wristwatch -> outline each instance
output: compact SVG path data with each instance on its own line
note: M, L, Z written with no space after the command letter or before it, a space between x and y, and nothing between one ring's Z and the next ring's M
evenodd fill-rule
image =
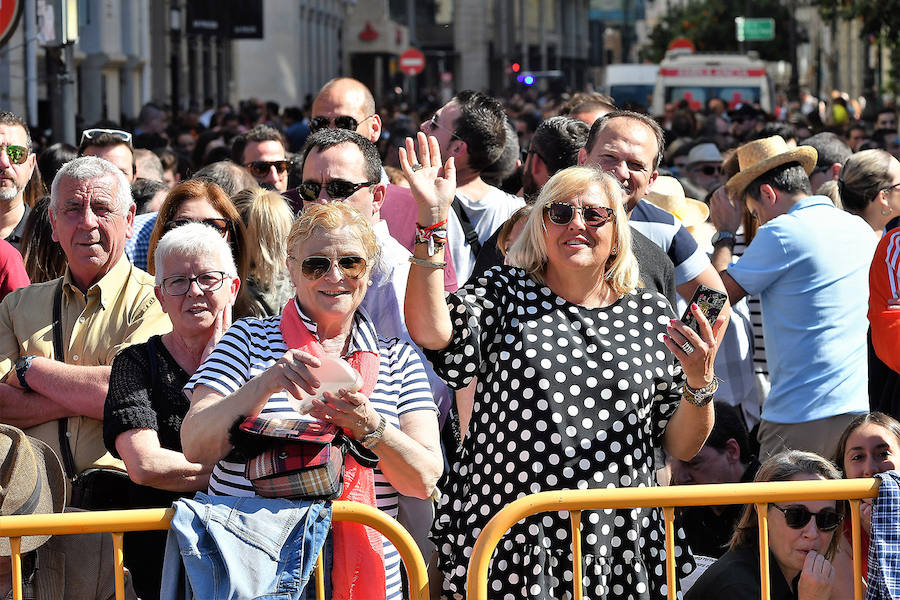
M33 355L27 355L18 358L15 364L15 370L17 378L20 384L25 391L32 391L26 380L26 374L33 360L37 356Z
M718 231L711 237L711 244L714 246L723 241L724 240L729 240L732 245L735 243L736 239L735 234L729 231Z
M698 389L694 389L689 386L685 380L683 387L683 397L689 402L695 406L700 407L706 406L713 399L714 395L718 388L718 379L714 378L709 384Z
M375 430L365 435L360 441L362 446L367 449L372 449L379 443L383 435L386 425L386 420L384 416L380 415L379 423Z

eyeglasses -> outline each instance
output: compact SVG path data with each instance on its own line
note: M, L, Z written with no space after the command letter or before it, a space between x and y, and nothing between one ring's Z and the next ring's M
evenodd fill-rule
M719 175L722 171L720 166L714 165L707 165L697 168L703 175L708 176Z
M131 133L126 131L111 129L92 128L92 129L83 130L80 144L83 143L87 140L91 140L103 134L108 134L123 140L126 144L131 145L133 137Z
M251 161L245 165L253 176L256 178L261 178L267 176L270 172L271 167L275 167L276 172L280 176L286 172L290 164L288 160L266 161Z
M435 113L429 121L429 129L432 133L436 129L442 129L450 133L452 138L460 139L459 138L455 131L438 123L438 115Z
M15 145L6 145L5 150L6 154L10 162L14 164L23 164L26 160L30 153L26 147Z
M168 277L162 280L161 287L166 294L172 296L184 296L189 290L195 281L202 293L215 291L221 288L224 281L231 278L225 272L219 271L208 271L192 277L188 277L179 275Z
M376 115L373 114L366 117L361 121L357 121L354 117L348 116L337 116L333 118L322 116L315 117L310 120L310 129L313 134L322 129L328 128L332 126L336 128L356 131L358 125Z
M201 223L213 228L224 238L229 233L231 224L227 219L221 218L191 219L183 218L170 221L164 226L164 233L181 226L193 223Z
M304 258L301 263L301 274L307 279L313 281L318 280L331 271L334 260L329 257L316 255ZM336 259L337 265L343 274L347 277L354 280L360 279L366 273L367 262L365 258L358 256L343 256ZM297 260L294 256L289 256L290 259Z
M607 207L579 207L568 203L560 202L550 202L544 205L551 222L558 225L566 225L572 221L576 212L580 212L585 224L590 227L599 228L611 220L615 220L614 210Z
M883 191L887 192L891 192L900 187L900 182L898 182L887 187L883 188L882 192Z
M536 150L530 147L526 150L522 150L522 154L521 158L523 163L527 160L528 155L533 154L537 156L545 163L547 163L546 159Z
M809 522L811 517L815 517L816 527L823 532L829 532L835 530L843 519L843 515L830 508L825 508L817 513L813 513L804 506L792 506L784 508L775 504L768 505L784 513L786 523L790 528L797 529L803 529Z
M368 181L360 183L354 183L343 180L332 180L325 184L324 187L329 197L333 199L345 199L357 192L360 188L376 185L380 181ZM316 182L304 182L297 187L297 190L305 202L316 202L323 186L323 184Z

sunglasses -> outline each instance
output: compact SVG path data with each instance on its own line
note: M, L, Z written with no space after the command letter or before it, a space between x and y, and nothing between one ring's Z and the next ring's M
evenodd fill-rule
M309 280L314 281L318 280L331 271L334 261L332 258L324 256L309 256L301 261L301 272L304 277ZM366 273L367 262L365 258L358 256L343 256L336 259L337 266L345 277L355 280L359 279ZM294 256L289 256L292 260L297 260Z
M189 291L193 283L196 282L201 292L212 292L221 288L224 281L231 278L225 272L219 271L208 271L192 277L188 277L181 275L172 276L163 279L161 286L165 293L170 296L183 296Z
M381 182L376 181L368 181L360 183L354 183L343 180L332 180L324 185L326 192L331 199L345 199L357 192L361 188L375 185ZM296 188L305 202L316 202L322 189L323 184L316 182L304 182Z
M816 527L823 532L829 532L836 529L843 519L843 515L830 508L823 509L817 513L813 513L804 506L792 506L784 508L775 504L768 505L784 513L786 523L790 528L797 529L803 529L809 522L811 517L815 517Z
M361 121L358 122L354 117L346 116L337 116L333 118L322 116L315 117L310 120L310 129L312 133L331 127L355 131L360 123L364 122L373 116L374 114L366 117Z
M432 132L436 129L442 129L450 133L452 138L460 139L455 132L455 131L438 123L438 117L435 113L428 122L430 125L430 131Z
M183 218L168 222L164 229L164 234L178 227L192 223L201 223L213 228L223 237L226 237L230 230L230 223L227 219L221 218L191 219Z
M26 160L30 153L26 147L15 145L8 145L4 148L9 161L13 164L23 164Z
M133 137L131 133L125 131L112 129L93 128L82 131L81 143L83 143L87 140L91 140L103 134L108 134L123 140L126 144L131 145Z
M273 166L279 176L283 175L287 170L290 163L288 160L266 161L251 161L245 165L253 176L256 178L261 178L267 176L270 172L270 170Z
M613 209L606 207L579 207L568 203L560 202L550 202L544 205L551 222L558 225L566 225L570 223L577 211L581 214L586 226L597 228L602 226L611 220L615 221L615 215Z
M700 173L707 176L719 175L722 171L720 166L712 165L706 165L699 168Z
M521 151L521 159L523 163L527 160L528 155L533 154L537 156L545 163L547 163L546 159L536 150L532 148L530 148Z

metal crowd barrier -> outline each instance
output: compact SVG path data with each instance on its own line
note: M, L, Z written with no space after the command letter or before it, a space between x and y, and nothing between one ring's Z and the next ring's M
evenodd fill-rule
M569 511L573 536L573 600L582 600L581 536L574 533L580 531L581 512L585 510L648 507L662 507L665 520L666 567L668 600L676 598L676 584L674 517L675 507L756 503L758 517L762 600L770 600L767 527L767 504L778 502L836 500L849 500L850 507L855 600L862 600L860 499L877 497L879 479L852 479L848 480L829 480L679 486L644 488L622 488L541 492L521 498L507 505L492 518L479 535L470 558L467 576L468 599L473 600L488 600L488 570L492 555L501 538L514 524L531 515L551 511ZM834 535L842 535L842 528L838 528Z
M145 509L9 516L0 517L0 537L9 537L12 552L13 600L22 600L21 536L54 534L55 535L106 532L111 532L114 544L115 584L117 600L123 600L125 586L123 566L123 531L167 530L174 513L174 508L164 509ZM334 501L332 521L351 521L361 523L377 530L390 540L398 550L408 575L410 600L429 600L428 579L425 562L413 538L397 521L383 512L367 505L344 501ZM322 563L320 554L315 580L318 600L324 600L324 583Z

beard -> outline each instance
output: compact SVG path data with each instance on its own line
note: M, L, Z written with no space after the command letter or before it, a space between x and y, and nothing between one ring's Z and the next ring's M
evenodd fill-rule
M540 191L540 188L535 180L531 171L529 170L523 170L523 176L522 187L523 195L526 199L530 198L535 199Z
M0 187L0 202L10 202L14 200L21 192L23 188L21 189L16 186L12 188L6 187Z

